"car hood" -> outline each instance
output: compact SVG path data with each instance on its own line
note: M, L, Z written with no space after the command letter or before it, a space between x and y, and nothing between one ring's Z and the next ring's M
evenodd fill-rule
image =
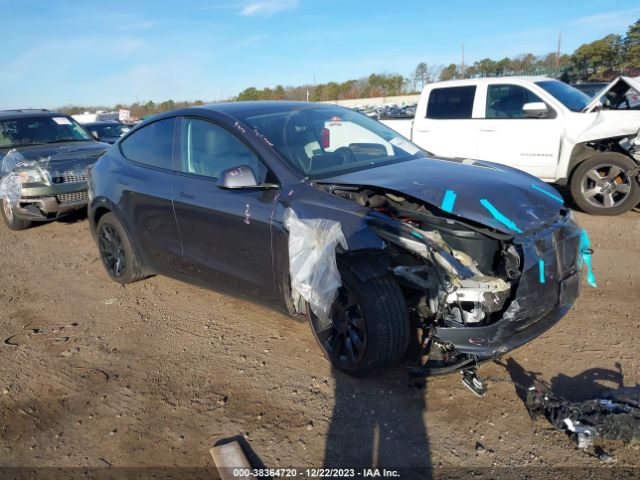
M633 77L620 76L615 79L608 85L596 94L587 105L584 110L586 112L590 112L600 106L601 106L600 99L610 91L614 90L617 95L624 95L629 89L633 89L640 93L640 77L631 78Z
M0 149L0 166L3 173L10 171L18 164L23 162L29 164L35 163L44 168L53 171L80 170L96 161L110 146L105 143L93 141L85 142L69 142L19 147L11 149Z
M442 213L469 220L504 233L515 234L530 232L551 224L557 219L563 206L562 197L555 189L534 177L516 169L491 162L462 159L422 158L340 175L318 181L318 183L356 186L375 187L406 195L440 209Z

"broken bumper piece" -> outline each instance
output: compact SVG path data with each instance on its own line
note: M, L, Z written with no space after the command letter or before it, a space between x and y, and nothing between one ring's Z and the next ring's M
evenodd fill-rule
M523 263L521 275L515 288L515 295L508 303L500 319L491 324L483 326L462 325L453 327L447 326L435 326L433 334L440 344L447 345L455 355L455 361L443 369L428 368L429 364L412 371L413 375L446 373L474 363L498 358L538 337L554 325L569 311L580 292L581 242L582 230L570 216L566 215L549 228L534 234L515 238L514 243L522 253Z

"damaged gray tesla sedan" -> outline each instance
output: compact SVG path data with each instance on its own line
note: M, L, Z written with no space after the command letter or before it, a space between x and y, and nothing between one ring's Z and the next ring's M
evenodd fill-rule
M151 118L128 133L99 160L89 176L90 222L105 267L112 280L126 284L159 273L277 307L299 318L307 318L323 352L336 368L351 375L367 375L395 363L404 355L413 336L420 347L414 374L421 375L471 370L477 363L500 356L540 335L567 313L580 291L580 271L585 264L592 284L588 238L554 189L528 174L500 165L463 159L434 158L392 130L357 112L331 105L288 102L242 102L179 110Z

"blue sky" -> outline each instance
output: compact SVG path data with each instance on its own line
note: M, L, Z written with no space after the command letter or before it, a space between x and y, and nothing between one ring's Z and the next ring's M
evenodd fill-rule
M250 86L259 87L345 80L375 73L400 73L407 76L421 60L430 65L459 62L462 41L465 45L465 64L485 57L498 58L529 52L540 54L555 51L558 32L562 31L562 52L571 52L579 45L612 33L624 34L628 25L640 17L638 0L590 1L445 1L409 0L405 1L305 0L186 0L178 1L149 0L111 0L107 2L63 0L0 0L1 37L0 60L0 108L51 107L66 105L112 105L118 102L177 100L216 100L229 97Z

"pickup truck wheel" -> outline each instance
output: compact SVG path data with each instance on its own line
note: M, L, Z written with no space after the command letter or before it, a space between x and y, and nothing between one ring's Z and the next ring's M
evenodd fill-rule
M320 319L308 309L309 318L312 330L325 356L335 368L349 375L359 377L373 374L392 365L402 358L408 346L410 334L410 322L406 302L395 279L390 274L363 282L347 268L341 269L342 286L338 292L338 297L332 307L329 320L324 321Z
M108 274L112 280L122 284L129 284L140 280L144 278L141 265L135 253L128 235L125 230L115 216L111 213L106 213L100 219L97 228L97 239L101 260Z
M571 180L571 191L573 199L580 208L587 213L601 215L617 215L625 212L636 206L640 201L640 186L637 179L627 177L624 172L637 166L634 161L622 154L613 152L604 152L596 155L582 162L575 170Z
M30 227L32 223L31 221L18 218L15 214L12 206L10 201L5 197L3 197L2 202L2 216L4 221L8 228L15 231L24 230Z

